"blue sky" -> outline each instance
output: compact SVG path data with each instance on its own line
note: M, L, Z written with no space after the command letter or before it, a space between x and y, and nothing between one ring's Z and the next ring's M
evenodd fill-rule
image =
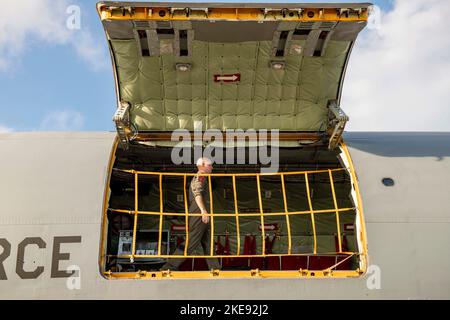
M7 10L0 13L0 37L0 95L2 99L0 106L0 132L15 131L79 130L88 131L101 131L114 130L111 118L116 106L116 100L110 59L103 30L95 9L95 1L60 1L56 6L53 0L6 0ZM366 92L372 88L383 88L384 78L377 66L373 71L375 80L371 80L370 74L361 73L361 68L367 68L364 57L370 57L372 66L377 59L376 52L382 57L391 54L389 50L382 51L384 44L387 48L396 42L392 32L382 31L366 30L352 55L360 53L360 58L352 58L345 84L342 106L356 122L350 129L361 130L399 130L394 121L388 121L387 125L382 124L385 117L379 116L381 124L373 125L373 114L368 111L361 111L361 106L367 97L362 97L360 92ZM423 5L416 0L407 1L416 5L409 5L403 0L399 0L399 5L389 0L371 1L382 9L387 27L395 29L402 28L396 21L412 14L420 14ZM447 109L434 113L424 126L419 122L410 130L449 130L450 126L441 117L450 117L450 113ZM81 10L81 30L65 30L66 9L70 5L78 5ZM48 11L47 16L37 19L31 10L29 19L17 21L13 16L31 3ZM439 96L429 103L448 103L446 90L436 90ZM447 42L443 46L443 62L446 68L449 62L450 47ZM386 92L388 99L379 96L378 106L396 98L396 92ZM449 0L422 1L441 6L446 3L447 13ZM415 64L428 61L425 51L424 56L406 63ZM418 105L416 110L421 110L429 106ZM398 117L403 114L404 108L403 111L392 116ZM389 61L385 61L386 67L389 71ZM380 46L373 44L381 39ZM416 78L421 78L422 74L418 73ZM405 52L409 48L406 42ZM378 89L376 95L383 91ZM346 109L346 101L350 105ZM384 106L389 110L392 106ZM404 124L400 129L405 130Z

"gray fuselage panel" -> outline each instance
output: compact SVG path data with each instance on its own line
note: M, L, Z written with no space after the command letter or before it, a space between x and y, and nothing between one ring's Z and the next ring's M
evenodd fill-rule
M0 189L1 201L0 224L0 258L4 271L0 281L0 299L20 298L31 299L125 298L136 299L272 299L339 299L450 298L450 252L448 247L450 238L450 133L347 133L345 137L357 174L361 191L368 238L369 273L358 279L241 279L181 280L106 280L99 272L100 235L102 218L103 197L110 155L116 133L94 132L75 133L16 133L0 134L0 148L2 155L0 162ZM60 277L58 271L67 270L70 266L79 272L81 282L79 290L69 283L72 278ZM394 179L394 186L386 187L381 180L386 177Z

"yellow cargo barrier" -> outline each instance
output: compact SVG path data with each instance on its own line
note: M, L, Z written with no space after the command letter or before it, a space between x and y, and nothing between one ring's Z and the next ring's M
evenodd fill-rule
M360 196L353 168L340 168L320 170L267 173L215 173L207 174L141 171L112 168L112 163L110 163L110 171L115 170L132 174L134 179L134 210L128 210L116 208L107 208L105 199L105 211L130 214L134 216L131 254L117 255L106 255L102 253L100 262L104 265L106 259L115 258L124 258L134 262L136 258L233 258L240 257L245 258L268 257L304 256L336 256L336 264L323 270L257 270L215 270L211 272L195 271L195 278L214 277L234 277L239 276L252 277L357 277L364 273L367 262L367 249L365 229ZM187 177L191 177L196 175L207 176L209 183L210 211L207 215L210 217L211 229L211 244L209 254L199 255L189 255L187 250L189 241L189 216L201 216L201 213L188 213ZM162 231L164 216L184 216L186 225L185 246L183 255L170 255L162 253ZM138 215L148 215L159 216L159 231L157 247L157 254L150 255L136 254L136 240ZM219 255L214 254L214 217L234 217L236 221L236 231L237 249L235 254ZM317 234L314 215L323 213L335 213L336 217L338 247L335 252L325 252L317 253ZM267 253L265 245L265 230L264 218L272 216L284 216L286 220L288 247L287 253ZM308 253L292 253L292 232L290 222L291 216L304 214L311 215L313 243L313 251ZM343 251L340 222L340 214L358 211L358 218L361 224L361 230L356 230L361 234L362 242L361 252ZM259 217L261 225L261 254L241 254L241 244L240 217ZM284 212L264 212L262 201L260 178L265 176L280 176ZM236 177L255 177L257 184L259 212L252 212L240 213L238 206ZM328 173L331 192L334 206L330 209L314 210L311 195L309 176L318 173ZM213 205L212 177L232 177L234 213L215 212ZM153 175L159 178L159 211L149 211L139 210L138 198L139 192L139 179L140 175ZM184 213L176 212L164 212L163 176L176 177L183 177ZM303 175L305 179L305 184L309 210L299 211L289 211L287 202L285 176ZM333 172L347 171L356 186L356 193L357 197L355 207L339 208L337 200L333 176ZM106 278L137 278L152 279L175 278L192 278L194 273L190 271L139 271L135 273L123 272L114 272L102 269ZM363 266L354 270L334 270L340 265L352 257L359 257ZM348 151L345 145L342 146L344 153L349 157ZM338 257L343 257L343 260L337 261ZM102 249L105 247L102 239ZM107 227L103 223L103 228Z

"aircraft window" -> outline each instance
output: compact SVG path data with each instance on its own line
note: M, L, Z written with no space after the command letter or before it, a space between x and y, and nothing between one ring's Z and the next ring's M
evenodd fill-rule
M384 185L389 187L394 186L395 183L393 179L391 178L384 178L383 177L382 182Z

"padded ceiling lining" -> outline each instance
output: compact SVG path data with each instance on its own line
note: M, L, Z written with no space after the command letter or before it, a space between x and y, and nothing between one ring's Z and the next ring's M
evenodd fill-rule
M170 52L171 39L164 44L168 47L158 56L141 56L136 40L112 39L111 43L116 62L121 99L132 102L131 119L139 130L171 130L179 128L194 130L195 121L201 121L203 130L211 128L223 130L236 128L245 129L278 129L288 131L310 131L325 130L327 121L327 101L337 97L341 75L351 41L329 41L325 54L321 57L304 57L301 52L306 40L291 40L285 57L279 57L286 62L285 70L275 70L268 65L271 60L278 60L272 54L272 41L250 41L234 43L217 43L192 40L192 55L178 57ZM241 73L240 83L214 83L214 75L233 74ZM176 71L175 63L190 63L192 67L188 72Z

